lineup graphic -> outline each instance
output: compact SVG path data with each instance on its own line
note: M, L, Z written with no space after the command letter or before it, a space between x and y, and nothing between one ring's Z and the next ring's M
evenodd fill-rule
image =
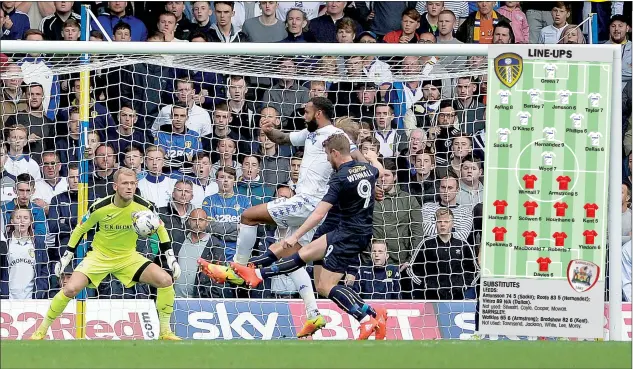
M508 310L515 304L550 304L536 300L541 290L551 299L563 299L591 289L596 281L604 281L604 259L606 255L606 221L607 189L610 117L609 99L612 63L563 59L535 59L527 57L544 51L525 46L521 55L499 50L489 67L488 94L498 99L487 108L487 136L485 177L495 179L486 182L484 198L481 270L483 286L505 286L509 297L522 292L533 299L528 302L512 302L500 288L484 288L482 299L486 306L506 309L504 314L517 314ZM489 333L526 332L526 324L501 321L515 317L503 315L498 320L490 309L488 314L482 314L481 323ZM591 269L592 277L591 286L578 283L589 273L584 268ZM562 336L574 325L550 327ZM551 316L541 311L535 316ZM514 68L511 73L503 72L509 67ZM544 311L549 311L551 306L545 305Z

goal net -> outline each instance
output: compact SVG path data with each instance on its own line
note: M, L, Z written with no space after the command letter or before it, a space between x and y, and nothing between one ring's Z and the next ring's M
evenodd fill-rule
M129 44L121 54L113 43L111 48L89 54L86 62L78 52L6 53L0 56L2 95L0 114L3 126L2 191L2 246L0 255L2 307L2 338L26 339L47 311L48 303L69 276L70 268L59 279L52 272L77 222L80 140L80 71L89 72L89 126L84 156L88 163L88 198L90 203L113 193L112 172L121 165L133 169L138 175L138 193L155 205L168 230L183 273L175 283L176 301L172 324L178 336L195 339L277 339L294 337L306 318L297 287L288 276L274 277L257 290L216 284L197 270L199 256L216 263L233 260L240 214L248 207L293 195L303 158L302 147L273 144L260 129L261 121L273 121L277 128L288 132L305 128L304 106L312 97L325 96L334 104L334 123L346 131L361 152L377 151L387 173L380 183L385 198L374 205L373 241L359 260L360 267L351 266L344 280L366 299L391 310L388 339L468 338L474 331L479 274L477 259L481 238L483 187L495 178L483 178L486 98L488 61L484 51L454 56L426 55L418 50L386 56L332 54L312 51L306 55L277 55L273 47L267 53L177 54L148 47L131 54ZM144 283L127 288L109 274L95 289L87 289L86 338L149 339L157 337L158 322L154 303L155 291ZM319 307L329 323L314 339L351 339L358 335L358 323L327 300L319 300ZM51 339L69 339L75 335L76 321L74 301L48 332ZM437 242L438 222L450 210L452 237L459 246L450 252ZM280 230L273 226L260 226L253 256L279 240ZM157 239L138 240L137 251L160 264ZM31 210L27 217L35 237L22 237L17 226L23 206ZM185 117L172 116L174 106L188 106ZM16 246L26 241L27 251Z

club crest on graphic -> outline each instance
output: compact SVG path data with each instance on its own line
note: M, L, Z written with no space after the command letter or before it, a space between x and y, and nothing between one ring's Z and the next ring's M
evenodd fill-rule
M599 278L600 272L600 267L595 263L583 260L571 260L567 269L567 278L570 285L575 291L581 293L589 290L595 286Z
M523 71L523 62L522 57L515 53L503 53L494 59L494 70L496 75L503 85L509 88L513 87L517 83L521 76Z

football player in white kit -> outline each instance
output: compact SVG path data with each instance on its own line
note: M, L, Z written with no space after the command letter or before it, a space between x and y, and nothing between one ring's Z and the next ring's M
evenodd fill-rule
M256 266L268 266L280 258L290 256L311 242L316 229L309 232L301 238L297 244L285 249L278 243L273 244L263 255L250 259L252 250L256 241L258 226L264 224L276 225L286 229L286 235L282 235L283 239L293 234L307 219L328 190L328 183L333 170L322 143L333 134L346 134L333 125L334 107L331 101L323 97L314 97L306 104L304 116L307 128L297 132L286 133L274 128L272 122L262 121L262 129L270 140L278 144L290 144L304 147L304 154L300 170L295 196L288 198L279 198L273 201L246 209L241 217L234 262L244 265L252 263ZM302 330L298 333L298 337L308 337L326 325L324 317L319 313L311 280L304 267L289 274L297 288L306 306L307 318ZM227 279L234 283L240 279L230 267L200 260L202 271L215 281L224 283ZM356 161L367 161L350 139L351 155Z

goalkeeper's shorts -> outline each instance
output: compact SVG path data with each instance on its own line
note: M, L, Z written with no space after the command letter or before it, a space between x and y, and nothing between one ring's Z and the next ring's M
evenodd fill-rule
M140 254L135 252L115 258L107 257L97 251L91 250L85 257L75 270L85 275L90 281L89 287L96 288L107 275L111 274L120 281L126 287L130 287L136 284L139 280L142 273L148 265L152 262Z

